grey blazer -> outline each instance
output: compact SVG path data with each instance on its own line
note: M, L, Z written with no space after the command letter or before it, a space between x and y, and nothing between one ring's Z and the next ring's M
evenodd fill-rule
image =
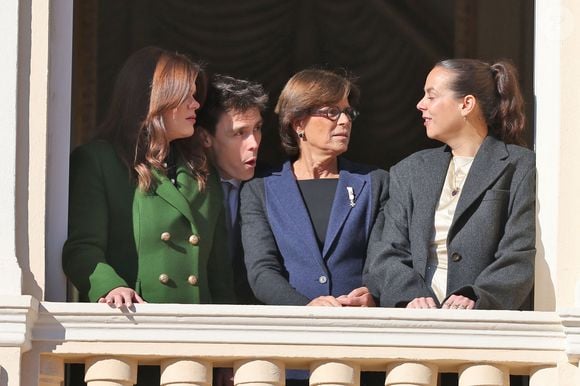
M514 145L508 145L488 135L477 153L459 199L447 240L448 254L448 274L447 297L453 294L466 296L476 301L476 309L522 309L533 287L535 247L535 157L533 151ZM363 280L375 298L380 298L380 305L386 307L403 307L416 297L432 297L437 303L437 299L425 280L426 268L430 244L434 236L434 216L451 156L451 150L446 146L422 151L408 157L392 168L388 202L379 215L369 243L368 254Z

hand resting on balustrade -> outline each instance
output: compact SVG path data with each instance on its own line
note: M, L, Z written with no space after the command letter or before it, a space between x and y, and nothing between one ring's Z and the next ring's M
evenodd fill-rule
M109 305L114 306L118 308L123 306L130 307L135 303L146 303L139 295L136 291L131 288L125 287L117 287L112 290L106 295L98 299L98 303L105 303Z
M443 309L473 309L475 306L475 301L467 297L459 295L451 295L443 304L441 307ZM423 309L434 309L438 308L437 304L432 297L422 297L414 299L407 304L406 308Z

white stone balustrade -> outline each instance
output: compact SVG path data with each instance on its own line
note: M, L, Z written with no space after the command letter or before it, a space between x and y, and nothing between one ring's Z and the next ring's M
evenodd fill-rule
M88 386L126 386L135 383L137 365L160 365L162 386L211 385L213 367L229 367L234 369L234 385L239 386L282 386L288 369L310 369L312 386L359 386L361 371L381 371L386 373L386 386L435 386L439 372L458 372L460 385L508 385L509 375L530 375L530 386L578 385L580 349L580 309L569 309L558 313L548 312L376 309L215 305L191 305L151 304L137 305L133 311L113 309L103 304L14 302L0 311L0 351L13 350L21 355L21 361L11 369L0 363L8 371L20 371L23 379L7 386L56 386L62 384L64 363L85 363Z
M387 367L385 386L397 386L401 385L412 386L437 386L437 379L438 375L437 366L431 364L421 363L406 362L402 363L393 363Z
M310 378L310 386L358 386L360 383L360 365L354 363L353 365L340 362L326 361L322 361L312 365L310 369L311 373Z
M459 386L505 386L509 385L509 371L506 366L502 366L486 364L471 364L462 366L459 370Z
M234 378L234 386L279 386L284 385L285 375L285 369L283 363L279 361L258 359L253 359L249 360L239 361L234 364L235 375Z
M161 375L160 386L212 386L212 364L206 361L197 361L181 358L179 359L169 359L161 361Z
M129 386L134 385L137 381L137 362L135 359L120 357L90 357L85 364L85 381L88 386Z

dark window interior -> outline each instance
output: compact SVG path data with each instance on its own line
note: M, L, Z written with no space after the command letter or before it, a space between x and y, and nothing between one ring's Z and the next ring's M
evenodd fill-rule
M421 96L425 76L436 61L450 57L473 57L491 61L500 58L510 58L519 69L526 100L529 126L527 143L533 145L533 0L506 1L502 0L469 1L465 0L416 0L398 1L376 0L355 1L341 0L217 0L75 0L74 19L73 129L72 134L73 146L90 139L107 106L115 76L125 59L135 50L146 45L157 45L182 52L206 62L210 70L261 82L269 91L271 99L260 156L265 163L276 163L284 158L279 144L276 118L272 111L280 91L287 79L301 69L317 65L344 67L356 75L361 89L360 116L355 123L353 136L347 156L354 161L369 163L386 168L416 150L438 145L426 138L420 115L414 107Z

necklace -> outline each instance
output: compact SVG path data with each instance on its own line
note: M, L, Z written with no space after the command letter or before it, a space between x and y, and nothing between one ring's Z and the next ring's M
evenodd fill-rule
M460 192L466 179L468 173L474 158L470 157L452 157L450 166L451 170L450 182L451 184L451 195L454 197ZM460 165L456 165L455 159L457 158L459 164Z

